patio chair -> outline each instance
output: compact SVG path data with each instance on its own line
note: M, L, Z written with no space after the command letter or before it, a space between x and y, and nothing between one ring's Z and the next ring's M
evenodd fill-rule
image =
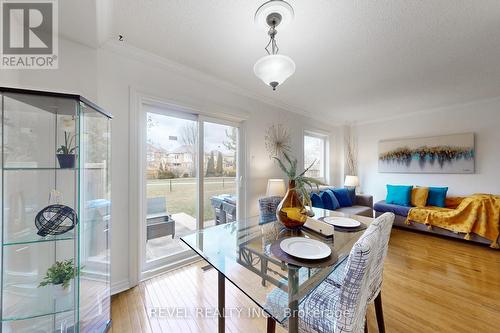
M175 220L172 219L170 214L167 212L166 201L166 197L154 197L147 199L147 240L153 239L170 235L172 236L172 240L175 236Z

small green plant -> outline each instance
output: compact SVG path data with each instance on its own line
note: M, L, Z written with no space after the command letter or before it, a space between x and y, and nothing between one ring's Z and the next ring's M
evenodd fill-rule
M63 146L62 144L57 150L57 154L58 153L66 155L74 154L75 151L77 147L74 143L73 141L75 137L75 136L66 131L64 131L65 142Z
M76 276L77 270L73 263L73 259L69 259L61 262L57 261L47 271L46 275L38 287L42 287L50 284L55 285L61 285L65 289L68 287L72 279Z

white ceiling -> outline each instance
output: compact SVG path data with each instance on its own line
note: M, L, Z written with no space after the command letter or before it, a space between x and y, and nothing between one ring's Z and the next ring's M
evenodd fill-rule
M112 15L112 33L124 35L127 43L235 84L253 93L263 95L317 117L323 117L335 121L360 121L376 119L500 95L500 0L389 0L385 1L325 0L289 0L295 10L295 19L285 31L278 30L277 40L281 52L293 58L297 67L296 73L274 92L253 75L253 65L257 59L265 54L264 48L268 41L266 31L254 25L253 16L256 9L265 0L115 0Z

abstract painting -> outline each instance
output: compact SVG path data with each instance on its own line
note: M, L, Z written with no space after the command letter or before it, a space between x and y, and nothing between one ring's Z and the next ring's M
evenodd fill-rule
M467 133L463 134L458 134L416 138L409 138L379 141L379 153L378 160L379 172L390 173L474 173L475 165L475 156L474 133Z

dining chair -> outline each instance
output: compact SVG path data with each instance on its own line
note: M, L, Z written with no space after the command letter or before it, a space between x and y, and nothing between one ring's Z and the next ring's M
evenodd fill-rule
M343 270L341 275L331 276L317 287L300 305L299 312L300 317L299 328L301 332L314 333L324 333L328 332L343 333L349 332L356 333L366 331L366 313L367 305L374 300L376 304L380 302L380 315L377 309L379 331L383 332L383 322L380 293L382 282L383 265L387 252L388 244L395 214L385 213L373 221L353 247L348 258L342 264L346 268L334 271L334 275ZM273 311L285 311L288 300L288 294L276 287L269 295L267 299L267 306Z
M276 221L276 214L277 208L283 197L277 196L271 196L267 197L259 198L259 224L264 224Z

